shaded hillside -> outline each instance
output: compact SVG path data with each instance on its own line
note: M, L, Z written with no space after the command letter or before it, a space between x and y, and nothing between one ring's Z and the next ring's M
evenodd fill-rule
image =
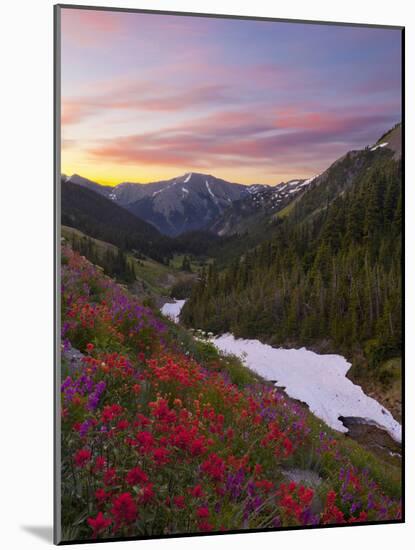
M185 323L218 333L231 331L237 336L258 337L275 344L311 345L323 341L331 341L331 348L351 353L356 347L362 350L368 363L375 369L383 360L401 354L401 230L402 194L401 163L394 160L392 150L381 148L374 151L368 150L351 152L332 165L329 170L317 178L287 216L279 221L270 239L253 249L222 272L210 268L183 309L182 319Z
M384 134L377 142L374 147L383 146L394 151L394 158L397 160L401 158L402 154L402 124L398 123L395 127Z
M126 250L136 250L157 260L162 260L171 254L171 240L163 236L150 224L138 218L102 195L92 190L71 182L62 181L61 190L62 224L76 228L92 237L106 241Z
M267 227L275 216L294 201L298 199L314 179L313 177L307 180L294 180L273 186L257 185L248 186L246 193L239 199L231 203L226 209L220 217L216 219L210 227L209 230L222 236L226 235L243 234L249 232L253 232L258 233L259 230L266 231Z

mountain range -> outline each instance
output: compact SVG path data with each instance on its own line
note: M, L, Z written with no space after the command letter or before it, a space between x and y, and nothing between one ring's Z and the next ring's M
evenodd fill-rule
M308 185L312 180L299 179L273 186L260 184L246 185L231 182L206 174L192 172L167 180L144 184L127 182L112 186L101 185L77 174L64 178L65 183L71 183L97 193L133 214L140 219L152 224L160 233L173 237L192 231L207 230L220 235L230 235L241 229L236 218L256 215L265 211L275 212L284 207Z
M66 223L84 230L92 218L108 236L112 235L114 228L110 229L111 221L122 220L121 225L117 223L115 233L123 233L125 239L127 234L133 235L132 240L137 244L139 234L154 247L167 242L164 238L174 238L188 233L207 232L221 237L266 231L269 224L285 216L305 193L329 180L326 201L343 192L361 169L362 159L369 165L372 157L384 150L393 150L395 160L401 156L401 124L385 133L375 144L360 151L351 151L337 160L321 174L305 179L296 179L273 186L261 184L246 185L227 181L212 175L192 172L167 180L145 183L124 182L114 186L103 185L76 174L61 177L65 185L62 197L62 213ZM368 152L369 156L361 155L362 151ZM316 201L323 200L318 193ZM325 205L316 204L317 209Z

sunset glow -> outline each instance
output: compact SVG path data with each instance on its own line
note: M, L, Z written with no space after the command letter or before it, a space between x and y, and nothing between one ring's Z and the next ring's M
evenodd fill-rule
M209 173L234 182L275 184L288 179L307 177L320 172L343 153L372 144L384 132L401 119L401 33L392 29L362 28L323 25L100 11L64 8L62 12L62 173L76 173L102 183L116 184L124 181L147 182L171 178L189 171Z

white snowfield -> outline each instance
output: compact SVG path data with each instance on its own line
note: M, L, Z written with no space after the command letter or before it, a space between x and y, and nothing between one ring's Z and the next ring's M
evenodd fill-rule
M177 323L179 319L180 312L186 300L175 300L175 302L173 303L167 303L162 306L161 310L162 314L169 318L173 321Z
M331 427L342 432L348 431L338 417L357 417L368 423L372 423L386 430L397 441L401 441L401 426L395 420L390 413L375 400L364 393L360 386L354 384L345 376L352 364L347 362L345 358L339 355L320 355L304 348L298 349L276 349L257 340L236 339L230 333L211 339L215 346L222 351L239 356L249 368L261 375L266 379L275 381L277 386L283 386L290 397L306 402L311 411Z
M313 413L332 428L341 432L348 431L338 417L356 417L369 424L373 424L385 430L397 441L401 442L401 426L393 417L390 412L375 400L364 393L361 387L352 383L345 375L351 366L341 355L320 355L304 348L298 349L273 348L256 340L235 339L231 333L209 339L220 351L239 356L246 366L268 380L274 381L277 386L284 387L286 392L290 397L305 402ZM178 323L180 311L186 300L178 300L173 304L165 304L161 311Z

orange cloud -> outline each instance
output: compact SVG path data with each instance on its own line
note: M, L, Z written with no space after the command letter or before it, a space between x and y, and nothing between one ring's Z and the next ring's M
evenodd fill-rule
M92 162L99 160L116 163L125 163L133 165L168 165L182 170L188 167L199 168L210 168L220 166L274 166L279 162L288 162L297 163L304 159L326 158L331 151L335 155L342 154L350 142L365 145L370 143L371 136L377 128L388 127L393 122L390 116L383 113L347 116L338 114L298 113L298 120L291 116L282 130L275 121L267 123L264 115L260 117L252 114L232 112L213 115L194 123L156 132L134 135L103 141L98 145L88 150ZM305 120L304 127L299 128L299 120Z

